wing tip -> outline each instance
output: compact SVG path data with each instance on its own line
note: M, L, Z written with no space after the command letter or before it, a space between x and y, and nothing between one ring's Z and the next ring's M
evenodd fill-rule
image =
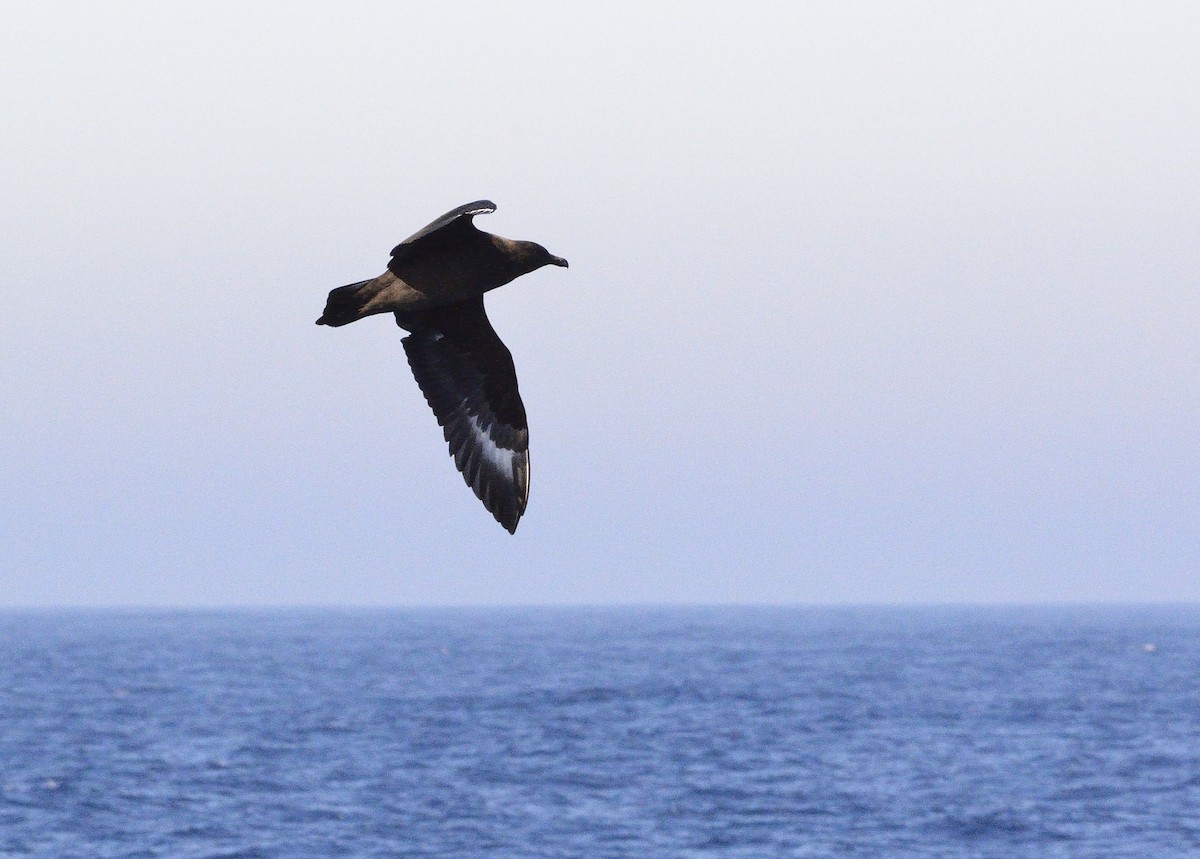
M528 481L523 483L515 479L510 483L502 477L497 481L494 473L489 475L486 469L480 468L475 469L474 481L468 476L471 469L460 469L468 485L482 504L501 526L511 534L515 534L518 525L525 512L528 500ZM521 472L528 473L527 467L514 464L513 477L517 478Z
M471 215L489 213L496 211L497 206L493 201L486 199L481 199L474 202L466 204L459 209L464 212L462 213Z

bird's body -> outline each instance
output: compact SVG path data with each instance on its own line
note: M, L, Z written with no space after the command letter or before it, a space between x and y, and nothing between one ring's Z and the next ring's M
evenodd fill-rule
M529 486L528 430L511 355L492 328L483 307L483 294L547 264L567 266L567 262L534 242L514 241L482 232L473 226L472 216L496 210L493 202L480 201L452 210L395 247L387 270L381 276L331 290L319 324L337 327L374 314L390 312L409 334L402 342L416 380L441 425L458 469L488 510L511 534L525 509Z

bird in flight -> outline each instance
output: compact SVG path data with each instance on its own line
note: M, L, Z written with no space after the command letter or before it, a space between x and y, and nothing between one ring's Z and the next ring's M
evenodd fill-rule
M376 313L394 313L398 325L409 333L402 341L413 375L443 430L456 466L485 508L512 534L527 506L530 481L527 422L511 354L493 329L484 311L483 294L548 264L567 267L569 262L533 242L511 240L481 231L473 223L474 216L495 211L495 203L482 200L453 209L394 247L387 270L378 277L333 289L317 324L338 327Z

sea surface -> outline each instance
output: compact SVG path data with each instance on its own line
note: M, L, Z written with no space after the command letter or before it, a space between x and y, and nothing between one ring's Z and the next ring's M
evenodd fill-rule
M13 611L0 613L0 857L206 857L490 857L637 857L1200 857L1200 608L685 608L300 611Z

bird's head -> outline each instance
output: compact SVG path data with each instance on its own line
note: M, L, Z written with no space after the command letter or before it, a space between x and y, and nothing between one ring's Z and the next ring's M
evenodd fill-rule
M547 265L553 265L563 267L569 267L568 261L564 258L552 254L544 247L534 242L521 242L521 261L525 270L530 272Z

